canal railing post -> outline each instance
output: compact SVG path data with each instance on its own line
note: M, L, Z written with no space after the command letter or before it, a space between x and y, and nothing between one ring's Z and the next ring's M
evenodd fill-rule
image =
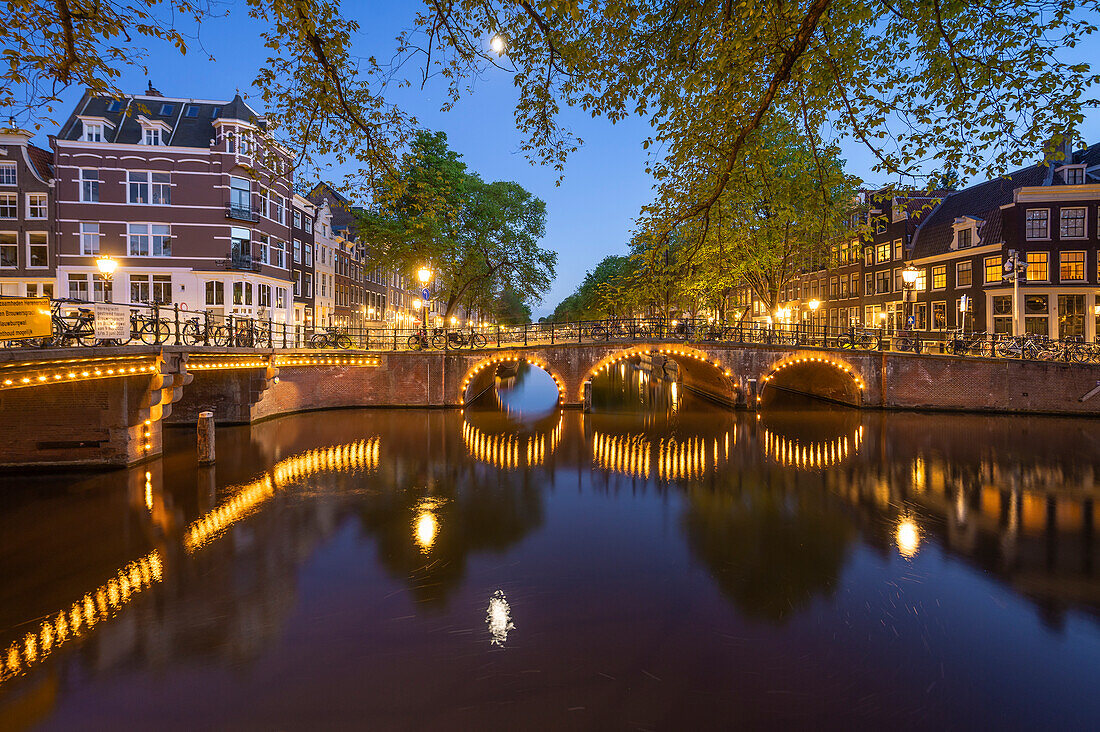
M197 442L198 462L201 466L215 463L215 425L213 411L204 411L199 414L197 426Z

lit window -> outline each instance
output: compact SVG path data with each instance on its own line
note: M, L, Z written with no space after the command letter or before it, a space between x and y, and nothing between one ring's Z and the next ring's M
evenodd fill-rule
M1085 238L1086 234L1086 209L1082 207L1064 208L1060 210L1060 238L1067 239L1074 239Z
M1049 280L1049 253L1045 251L1027 252L1026 259L1027 263L1026 280L1030 282Z
M1027 209L1025 216L1025 235L1027 240L1045 239L1049 238L1049 209Z
M1084 281L1085 277L1085 252L1060 252L1060 280L1064 282L1071 281Z
M18 216L18 193L0 193L0 219L16 219Z
M880 263L890 261L891 257L892 247L890 242L885 242L878 245L877 250L877 261Z
M946 288L946 265L937 265L932 267L932 289L937 290Z
M993 256L984 258L984 281L986 284L995 283L1001 283L1003 276L1003 265L1001 256Z

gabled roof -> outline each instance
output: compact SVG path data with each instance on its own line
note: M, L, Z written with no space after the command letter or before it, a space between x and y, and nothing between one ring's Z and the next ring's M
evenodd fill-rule
M53 164L54 157L52 151L45 150L33 145L27 145L27 155L30 162L34 167L39 177L43 180L49 181L54 177Z
M62 127L58 139L79 140L82 135L82 127L77 117L96 117L106 119L114 128L105 135L108 142L136 144L142 140L142 128L137 119L139 115L168 125L173 129L165 143L170 146L207 148L215 135L213 123L217 119L231 119L243 121L264 129L262 118L238 94L231 101L199 100L148 95L125 96L119 99L93 96L86 92L77 108Z

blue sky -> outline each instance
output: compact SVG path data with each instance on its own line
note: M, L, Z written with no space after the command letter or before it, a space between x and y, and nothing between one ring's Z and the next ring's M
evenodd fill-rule
M614 125L568 109L561 118L586 144L569 158L561 186L555 186L558 176L554 170L535 167L518 151L522 137L513 124L516 95L509 73L494 70L477 83L474 94L463 97L448 113L439 112L445 87L438 83L402 91L393 99L417 118L423 126L447 132L451 148L462 154L467 165L487 180L515 180L548 204L547 234L542 246L558 251L558 278L534 315L544 315L575 288L586 272L607 254L624 253L637 212L652 199L652 181L645 173L646 154L640 146L650 130L642 120L634 118ZM151 82L166 96L229 100L238 89L246 97L266 50L258 36L260 27L234 6L230 18L213 20L201 27L202 48L194 47L183 59L169 46L152 49L149 61ZM359 13L363 32L355 47L358 55L391 58L395 35L410 23L419 3L374 3L368 12ZM858 144L843 148L851 172L872 183L886 182L871 173L872 159ZM140 71L126 70L121 86L138 93L145 89L146 79ZM1100 114L1092 114L1083 128L1086 141L1100 141ZM1100 50L1081 49L1077 54L1098 65ZM79 89L72 91L69 109L80 97Z

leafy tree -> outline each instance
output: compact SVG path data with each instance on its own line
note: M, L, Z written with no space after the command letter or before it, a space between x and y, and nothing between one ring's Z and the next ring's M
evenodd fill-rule
M635 268L629 257L618 255L609 255L599 262L595 268L589 271L577 289L555 308L554 317L555 321L592 320L631 314L636 299L630 285Z
M369 266L385 265L413 275L417 269L429 263L436 277L434 286L445 307L444 318L448 318L460 305L489 311L504 292L525 306L548 290L555 273L556 253L537 247L545 231L545 204L514 182L484 183L478 176L468 173L458 154L447 147L445 133L419 132L397 171L387 179L385 201L360 217L361 231L372 246L373 261Z

